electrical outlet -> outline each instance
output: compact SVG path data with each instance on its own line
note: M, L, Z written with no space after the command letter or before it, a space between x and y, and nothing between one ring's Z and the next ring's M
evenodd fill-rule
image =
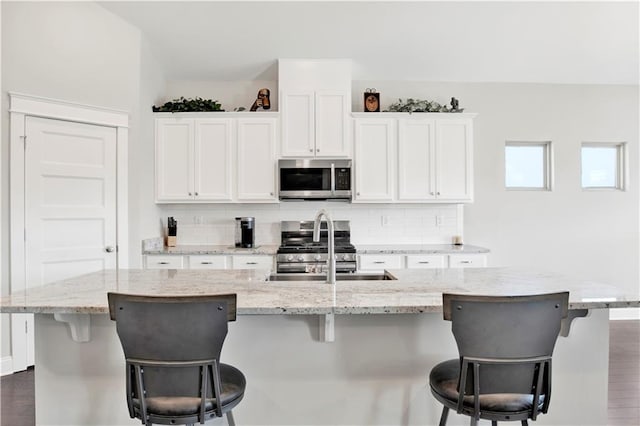
M382 215L381 218L381 225L384 227L389 225L389 216L385 215Z
M444 218L442 215L437 215L436 218L436 226L439 227L443 226Z

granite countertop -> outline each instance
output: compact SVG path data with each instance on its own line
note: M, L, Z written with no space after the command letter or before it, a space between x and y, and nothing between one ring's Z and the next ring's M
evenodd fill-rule
M178 245L174 247L164 247L166 246L143 248L142 255L210 255L214 254L221 255L275 255L279 245L262 245L251 248L237 248L231 245Z
M511 268L468 268L470 269L388 270L397 280L390 281L342 281L334 286L319 281L267 281L268 270L142 270L134 269L99 271L16 293L0 299L0 313L85 313L100 314L108 312L106 292L161 295L189 295L234 293L238 295L238 314L372 314L438 312L442 310L442 292L496 295L514 295L547 293L559 291L570 291L570 308L578 309L640 307L640 295L626 294L613 286L541 272Z
M437 244L380 244L362 245L358 244L356 247L357 253L362 254L477 254L490 253L489 249L477 246L469 245Z

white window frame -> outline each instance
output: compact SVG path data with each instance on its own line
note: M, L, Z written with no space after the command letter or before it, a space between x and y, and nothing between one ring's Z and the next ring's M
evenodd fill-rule
M629 182L628 169L628 153L627 142L582 142L580 152L580 185L583 191L626 191ZM588 187L582 186L582 174L583 170L582 157L582 149L586 147L591 148L616 148L616 182L614 187Z
M553 187L553 166L552 143L550 140L540 141L524 141L506 140L504 147L504 183L506 191L552 191ZM543 148L543 187L509 187L506 183L506 147L535 147L537 146Z

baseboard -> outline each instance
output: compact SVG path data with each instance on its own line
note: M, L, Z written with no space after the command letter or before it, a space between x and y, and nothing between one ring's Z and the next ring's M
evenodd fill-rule
M627 308L623 309L610 309L610 320L640 320L640 308Z
M12 357L11 356L8 356L0 358L0 376L8 375L13 373Z

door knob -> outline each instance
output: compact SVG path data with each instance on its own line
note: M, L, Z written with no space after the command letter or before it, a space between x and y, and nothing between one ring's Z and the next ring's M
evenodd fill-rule
M106 246L104 250L106 251L104 252L110 253L115 251L113 250L115 250L113 246Z

